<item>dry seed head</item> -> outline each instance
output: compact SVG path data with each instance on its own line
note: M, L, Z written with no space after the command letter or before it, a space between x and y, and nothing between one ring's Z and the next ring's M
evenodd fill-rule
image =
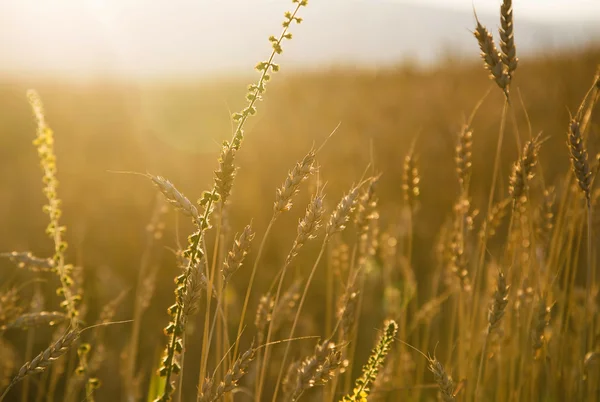
M268 323L271 322L273 312L274 304L274 300L271 294L267 293L260 298L255 318L255 325L257 329L258 337L258 342L262 344L264 337L266 328Z
M78 339L80 332L75 330L69 332L60 338L48 348L40 353L32 360L22 366L17 375L10 384L14 384L20 381L30 374L40 373L46 370L51 364L55 360L59 358L67 352L71 347L74 341Z
M450 248L451 248L450 270L459 280L462 289L467 292L471 290L471 287L468 269L469 258L465 249L465 239L462 231L460 225L455 224L455 227ZM458 216L464 216L463 214Z
M458 143L456 147L456 157L455 155L456 168L458 176L458 180L463 192L467 193L468 184L471 176L472 166L472 129L465 123L458 137Z
M286 374L283 379L281 385L282 383L282 390L286 396L285 400L291 399L291 395L295 388L298 378L298 371L300 367L301 363L300 361L293 361L288 367Z
M216 191L220 196L224 205L230 195L237 169L234 164L234 161L237 149L226 142L223 145L221 153L218 161L219 165L219 169L214 172L214 179Z
M222 272L225 282L228 282L233 274L240 268L246 255L250 249L251 243L255 235L250 224L249 224L234 242L231 250L226 257L223 267Z
M200 218L197 208L179 191L175 187L170 181L160 176L148 175L152 181L165 197L168 202L185 215L194 219L194 221L199 222Z
M215 391L212 401L216 401L226 393L230 392L236 388L240 379L248 372L249 366L256 356L256 349L252 346L247 350L234 362L232 366L227 372Z
M501 27L499 31L500 35L501 58L504 65L505 65L509 80L512 79L513 73L517 69L518 59L516 56L516 47L514 41L513 11L512 0L504 0L501 6Z
M539 151L540 143L539 139L540 135L525 143L522 153L517 162L514 163L511 175L509 179L509 193L515 202L520 202L521 197L525 195L525 191L528 186L528 182L534 177L534 169L537 163L537 156Z
M542 244L546 247L549 245L551 233L554 226L554 214L553 210L556 196L555 192L555 188L552 186L544 190L543 195L543 201L538 211L538 218L536 230L539 238L542 240Z
M206 264L206 259L202 258L200 262L190 270L186 288L182 300L183 309L182 318L185 322L188 318L197 313L198 309L198 304L201 297L202 291L207 289L207 283L201 279L205 278L204 271Z
M544 333L546 328L549 324L551 308L550 306L547 306L546 301L544 297L540 297L534 313L531 336L532 336L532 345L534 356L537 356L539 352L544 345L545 341L545 337Z
M294 317L294 312L300 298L301 280L296 280L283 294L280 298L277 305L274 306L272 316L272 329L274 333L282 327L284 323L292 321Z
M483 224L479 234L482 239L484 237L487 230L487 236L490 240L496 233L508 211L508 207L511 203L511 198L506 198L501 201L493 205L491 210L488 214Z
M343 363L342 354L341 350L330 349L329 354L322 365L318 367L313 378L311 382L311 386L320 386L324 385L334 377L337 370L341 367Z
M420 176L415 157L412 150L405 156L403 168L402 186L404 201L413 213L417 205L418 198L420 194Z
M359 253L359 264L365 264L368 258L374 256L377 252L379 245L379 215L377 211L374 211L371 215L371 217L368 222L367 232L360 234Z
M356 312L358 300L358 292L355 286L348 287L340 299L338 311L338 319L340 323L342 331L343 339L349 341L353 330L356 316Z
M351 214L355 207L358 197L359 191L359 187L357 186L351 189L340 201L331 215L326 228L326 234L328 238L335 233L340 232L344 230Z
M21 315L9 323L0 327L0 331L17 328L21 329L25 329L38 326L45 325L51 326L69 319L67 315L61 312L49 312L41 311L43 312L29 313Z
M292 401L296 401L303 392L314 385L315 377L319 368L326 363L327 359L330 355L330 353L336 346L328 340L323 341L325 342L319 343L315 346L315 351L313 355L304 359L298 369L295 388L292 394ZM340 361L341 359L341 353L340 355Z
M569 148L571 157L572 169L578 182L579 186L584 193L587 201L590 202L591 180L591 176L592 176L589 165L587 151L585 147L579 123L576 119L572 119L569 125L568 139L567 144Z
M437 359L433 358L434 359L430 359L429 366L430 371L434 374L434 379L439 389L442 401L447 402L455 402L454 391L455 387L453 381L451 377L445 370L443 366Z
M488 313L488 333L490 333L496 329L499 325L502 318L505 312L508 301L509 287L506 282L506 279L503 273L500 271L498 275L497 286L493 298L493 302Z
M213 399L212 390L214 382L214 378L210 377L206 377L203 381L200 392L198 395L197 402L211 402Z
M360 235L366 234L369 229L370 220L378 218L376 209L378 200L376 196L376 189L380 175L371 179L367 188L361 194L357 203L356 214L356 225Z
M12 321L22 313L23 309L20 303L20 297L17 288L11 288L1 293L0 294L0 322L4 322L4 323Z
M484 61L484 66L490 73L490 78L494 79L498 86L503 90L506 95L508 94L508 87L510 80L510 76L506 73L504 64L501 61L501 57L494 43L493 37L486 27L483 26L477 18L477 23L474 35L478 41L481 52L481 56Z
M8 258L12 262L16 264L19 268L23 269L27 269L33 272L48 272L53 270L54 266L52 259L35 257L31 252L20 252L12 251L14 252L0 254L0 256Z
M316 231L320 228L323 215L324 215L324 202L323 204L324 196L319 193L313 197L306 210L304 217L298 221L297 236L292 247L286 259L286 264L290 263L292 259L296 256L300 249L307 241L316 237Z
M345 277L348 272L349 268L350 252L349 246L342 239L338 238L332 243L331 250L329 254L328 264L330 265L333 272L335 276L340 278Z
M314 164L316 154L314 149L311 149L307 155L305 155L302 161L297 162L293 169L292 169L281 188L277 189L276 194L276 199L274 205L274 213L279 213L290 210L292 206L292 198L298 191L300 184L310 176L315 171Z

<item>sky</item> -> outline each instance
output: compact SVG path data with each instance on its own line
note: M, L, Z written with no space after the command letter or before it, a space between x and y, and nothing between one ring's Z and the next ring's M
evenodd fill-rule
M194 72L213 66L218 69L229 70L245 68L263 55L265 48L264 38L279 31L281 14L292 6L291 0L0 0L0 73L21 74L32 72L67 75L106 71L111 74L154 74ZM319 39L309 37L314 31L325 36L330 28L337 32L336 42L330 40L330 49L321 50L323 54L339 52L344 56L360 56L360 43L367 48L384 36L398 34L393 26L401 23L411 30L415 42L422 39L417 30L425 26L439 37L440 31L447 36L451 35L449 24L462 36L472 24L472 6L476 7L478 13L493 16L493 24L497 24L500 0L310 0L308 8L302 12L308 21L303 42L293 41L292 46L305 46L304 51L295 53L306 60L313 60L311 49ZM600 28L600 0L514 0L515 21L531 20L539 24L562 24L577 30L582 21L595 21ZM436 9L462 13L462 18L445 18L445 11L439 11L434 23L427 12L421 14L418 21L402 20L401 4L426 4ZM344 11L339 8L359 10L350 18L356 28L353 33L339 17ZM437 47L439 39L429 38L429 42L413 47ZM369 36L368 31L382 29L381 24L388 30ZM391 47L377 49L376 55L386 53ZM342 40L345 49L335 49Z
M600 21L600 0L513 0L513 7L515 14L520 15L535 20L540 20L545 21L549 20L566 19L575 20L584 19ZM500 1L496 0L407 0L396 0L411 3L429 4L439 7L454 8L466 10L472 10L473 6L478 10L483 10L491 12L498 10Z

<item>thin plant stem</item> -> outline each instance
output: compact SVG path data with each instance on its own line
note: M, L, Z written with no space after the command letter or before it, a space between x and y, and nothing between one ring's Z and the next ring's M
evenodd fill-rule
M236 336L236 340L233 353L233 357L236 358L239 349L239 345L240 335L242 331L245 318L253 285L259 262L261 257L269 234L272 228L278 214L273 214L273 215L266 229L260 245L258 251L252 270L248 284L245 297L244 302L240 316L239 321L238 328Z
M264 351L264 356L262 360L259 360L260 364L260 372L258 384L255 391L255 400L260 400L260 395L261 397L266 374L266 364L268 360L273 329L272 320L269 323L267 333L265 350ZM278 305L280 294L281 296L282 287L287 271L289 267L290 259L286 257L286 261L281 271L281 275L279 276L279 280L275 297L273 300L274 306Z
M186 335L185 330L181 338L183 351L181 355L180 364L181 370L179 374L179 384L178 386L176 402L181 402L183 401L182 397L183 387L184 367L185 357L186 339Z
M326 248L329 238L327 234L324 239L319 253L310 273L298 306L296 314L288 338L293 338L307 293L317 268ZM272 399L272 402L276 402L280 384L282 379L290 349L290 343L287 343L276 384Z
M501 154L504 134L505 130L505 123L508 104L508 99L506 99L503 106L500 124L500 126L493 171L490 191L488 199L487 209L488 213L492 209L500 165ZM473 275L473 289L474 295L478 292L480 280L479 277L479 271L483 269L483 265L485 260L486 251L488 236L488 225L485 226L480 245L479 254L479 260Z

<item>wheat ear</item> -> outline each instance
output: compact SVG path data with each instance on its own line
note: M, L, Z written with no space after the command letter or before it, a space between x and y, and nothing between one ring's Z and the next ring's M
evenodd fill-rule
M70 349L72 345L78 338L80 334L80 330L71 330L46 349L38 354L33 360L24 364L20 369L17 375L12 380L8 387L0 397L0 401L2 401L13 386L26 377L32 374L44 372L53 362L65 354Z

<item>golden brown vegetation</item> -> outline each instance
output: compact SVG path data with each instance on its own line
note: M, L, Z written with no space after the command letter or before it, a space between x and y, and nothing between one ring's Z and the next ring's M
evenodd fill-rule
M476 20L474 34L493 85L475 63L426 71L402 67L374 72L335 71L277 77L267 93L265 85L279 68L274 62L306 2L297 0L285 17L280 37L271 37L272 55L257 66L261 76L246 94L230 83L156 87L36 85L47 109L36 92L28 92L34 120L19 83L3 83L0 110L1 177L0 218L3 223L0 298L0 401L144 400L211 401L223 400L414 401L525 401L600 400L600 328L598 316L596 209L600 194L594 183L600 167L598 152L600 80L598 49L521 59L518 72L511 1L505 0L500 11L499 51L489 31ZM41 193L34 159L32 119L37 124L36 147L44 176ZM175 105L171 115L141 101L141 97ZM230 129L222 98L238 109ZM219 148L208 139L226 138ZM43 204L51 224L38 212ZM139 175L117 174L113 171L137 171Z

